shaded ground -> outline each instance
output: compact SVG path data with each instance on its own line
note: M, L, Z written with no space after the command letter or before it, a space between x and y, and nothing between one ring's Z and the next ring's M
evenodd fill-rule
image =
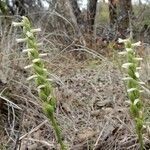
M62 130L62 135L64 139L67 149L74 150L137 150L138 148L137 140L134 131L134 126L128 111L128 105L124 85L121 80L122 75L115 65L115 62L104 59L89 58L84 61L78 61L68 54L64 54L50 62L47 58L47 61L46 65L48 70L52 70L52 74L51 78L54 78L55 93L57 98L57 102L56 115ZM11 104L2 98L0 103L1 111L0 135L3 137L0 141L1 149L6 149L11 150L17 147L23 150L29 149L30 150L52 150L59 149L56 144L52 128L45 117L42 113L39 101L37 97L37 91L34 90L34 85L28 83L26 80L30 73L26 71L17 65L12 67L13 77L6 83L0 83L0 88L1 94L17 105L17 106L23 110L19 110L14 104ZM145 136L145 146L150 150L149 140L146 133ZM144 98L148 100L148 97Z

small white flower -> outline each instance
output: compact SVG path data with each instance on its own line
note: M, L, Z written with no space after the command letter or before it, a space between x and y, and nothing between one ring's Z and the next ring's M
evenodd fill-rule
M27 39L25 38L21 39L16 39L16 42L19 43L25 42Z
M140 100L139 99L135 99L134 101L134 105L136 105Z
M45 87L45 85L40 85L36 88L39 89L40 91L40 89Z
M120 52L118 54L120 55L124 55L128 53L125 51Z
M140 93L143 93L145 91L143 90L139 90Z
M26 35L29 37L33 37L33 33L28 31L27 31Z
M31 65L25 66L24 69L27 69L33 67L32 63Z
M141 81L138 83L141 85L145 85L145 83Z
M124 43L128 41L128 39L124 39L118 38L118 43Z
M122 78L122 80L126 81L134 79L130 77L124 77L126 78Z
M30 32L35 33L36 32L40 32L41 30L41 28L36 28L38 29L31 29Z
M141 41L138 42L131 45L134 47L139 46L141 46Z
M132 92L138 89L134 88L131 88L127 90L128 93Z
M139 61L143 60L143 58L134 58L134 60Z
M39 46L43 45L43 43L37 43L37 46Z
M51 79L47 79L47 81L53 82L53 80Z
M44 68L43 70L46 72L47 72L47 69Z
M37 78L37 75L33 75L29 77L28 76L27 81L34 79L32 78Z
M40 58L38 58L31 61L34 63L41 61L40 60Z
M131 66L134 65L132 64L134 63L126 63L122 65L123 68L128 69L130 65Z
M136 70L141 70L141 67L136 67Z
M132 52L134 50L131 48L126 48L127 53L128 52Z
M135 75L138 79L140 76L138 72L135 72Z
M42 53L44 54L39 54L39 57L43 57L48 56L48 53Z
M23 26L23 22L12 22L12 25L16 27L19 26Z
M23 51L24 53L27 52L33 51L33 49L24 49Z

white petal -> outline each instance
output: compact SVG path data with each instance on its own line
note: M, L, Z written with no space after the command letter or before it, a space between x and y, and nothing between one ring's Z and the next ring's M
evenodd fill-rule
M23 22L12 22L12 25L15 26L23 26Z
M140 70L142 68L140 67L136 67L136 70Z
M40 89L45 87L45 85L40 85L36 88Z
M40 58L36 58L38 59L35 59L31 62L35 63L40 61Z
M138 91L141 93L142 93L145 91L143 90Z
M47 72L47 69L44 68L43 70L46 72Z
M16 39L16 42L19 43L25 42L27 39L25 38L23 39Z
M118 38L118 43L124 43L128 41L128 39L124 39Z
M41 30L41 28L36 28L38 29L33 29L29 30L33 33L42 31Z
M53 80L52 79L48 79L46 80L52 82Z
M138 72L135 72L135 75L138 79L140 76Z
M32 68L33 67L32 63L31 65L25 66L24 69Z
M122 67L128 69L129 67L130 66L134 64L132 63L126 63L122 65Z
M27 81L28 81L32 79L37 77L37 75L33 75L29 77L28 76Z
M124 55L128 53L125 51L121 52L120 52L117 54Z
M33 37L33 33L32 33L28 31L27 31L26 35L29 37Z
M128 52L132 52L134 50L131 48L126 48L127 53Z
M24 49L23 52L28 52L33 51L33 49Z
M138 42L131 45L135 47L136 46L141 46L141 41Z
M138 90L135 88L131 88L126 91L129 93L133 91Z
M43 43L37 43L37 46L39 46L43 45Z
M135 99L134 101L134 105L136 105L140 100L139 99Z
M39 58L40 57L48 56L48 53L42 53L44 54L39 54Z
M145 83L141 81L140 80L139 84L144 85L145 85Z
M134 60L140 61L144 59L142 58L134 58Z
M127 80L132 80L134 78L128 77L123 78L121 79L127 81L125 80L129 81Z

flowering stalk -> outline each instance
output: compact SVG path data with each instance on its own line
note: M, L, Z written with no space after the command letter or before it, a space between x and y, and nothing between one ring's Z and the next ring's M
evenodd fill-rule
M39 97L43 104L42 105L43 110L45 114L49 119L52 124L53 127L55 132L55 135L59 144L60 144L60 148L61 150L65 150L65 147L62 140L61 135L60 128L54 115L54 110L56 103L55 97L54 97L53 93L53 89L51 83L49 82L47 70L44 67L43 61L42 61L40 57L44 56L43 54L39 54L38 49L39 43L37 43L37 42L34 35L35 32L39 32L41 30L39 29L31 29L31 26L29 21L27 17L22 17L22 21L17 23L18 22L13 22L13 25L16 26L22 26L23 28L23 32L24 38L15 40L19 43L20 42L25 42L26 44L26 49L22 51L29 54L27 55L32 62L31 65L26 66L25 69L32 68L33 72L33 75L28 78L27 80L35 79L36 84L38 91Z
M127 83L127 91L128 97L130 101L130 110L131 114L134 119L135 123L135 127L139 142L140 146L140 150L144 150L144 146L143 137L142 131L144 123L143 110L142 111L143 107L142 102L140 98L140 85L141 83L139 79L139 75L138 71L140 68L139 66L138 68L139 62L143 59L141 58L137 58L133 49L135 46L139 46L140 44L140 42L133 44L131 40L132 39L124 39L126 40L119 39L119 43L124 43L126 51L121 52L120 54L126 55L127 59L127 63L123 64L122 67L126 69L127 69L127 77L123 78Z

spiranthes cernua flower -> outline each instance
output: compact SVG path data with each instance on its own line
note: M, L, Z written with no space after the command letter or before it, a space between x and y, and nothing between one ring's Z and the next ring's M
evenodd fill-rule
M140 41L136 43L133 43L132 46L135 47L141 46L141 41Z
M121 66L126 69L127 69L134 64L132 63L126 63Z
M38 75L33 75L29 77L28 76L27 81L31 80L38 77L36 76Z
M118 41L118 43L123 43L128 41L130 39L123 39L119 38Z
M32 68L33 66L33 64L27 66L25 66L24 69Z
M29 48L27 49L23 49L22 53L23 51L24 53L33 51L35 49Z
M138 89L136 88L131 88L126 91L129 93L134 91Z
M139 63L137 62L142 61L142 58L140 58L136 57L135 52L133 49L134 47L142 45L141 44L141 42L133 43L132 43L131 39L119 39L118 42L120 43L124 43L126 51L121 53L122 54L126 55L128 61L121 66L126 69L127 75L128 76L122 79L125 81L126 81L127 90L127 94L129 99L130 105L130 111L134 119L135 123L135 127L139 142L141 150L144 150L144 144L143 140L142 129L144 125L144 119L142 113L143 115L142 108L142 103L140 95L141 92L140 87L139 89L141 83L139 78L140 76L138 71L142 68L138 66Z
M12 22L12 25L16 27L19 26L23 26L23 22Z
M43 102L42 105L43 111L47 117L48 117L52 124L53 128L55 132L56 138L59 144L60 144L60 148L61 150L65 150L65 147L62 140L59 125L58 127L57 121L54 114L54 110L56 105L56 100L54 96L52 87L51 83L48 78L48 73L46 69L44 68L44 64L41 58L41 57L46 56L48 55L46 54L39 54L38 49L38 47L42 45L42 43L38 43L34 35L34 33L41 31L41 29L39 28L35 29L31 29L30 20L29 22L28 18L23 16L22 19L23 19L21 22L17 23L18 22L13 22L13 25L16 26L22 26L23 28L23 32L24 38L16 39L17 43L25 42L26 44L26 49L23 50L23 52L27 54L31 62L31 64L24 67L26 69L30 69L31 67L33 71L33 75L32 75L26 79L29 81L33 79L35 80L35 81L38 92L39 97L42 102Z
M19 38L21 39L16 39L16 41L17 43L21 43L26 42L27 38Z
M41 32L41 28L36 28L38 29L31 29L32 34L33 33L37 32Z
M132 52L134 50L131 48L126 48L127 53L128 52Z

